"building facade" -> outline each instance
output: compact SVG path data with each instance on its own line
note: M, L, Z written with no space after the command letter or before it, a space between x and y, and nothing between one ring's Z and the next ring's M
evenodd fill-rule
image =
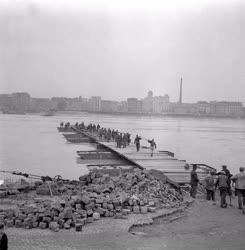
M168 112L169 108L169 96L167 95L163 96L157 96L153 97L153 113L159 113Z
M142 113L142 101L137 99L138 98L128 98L127 101L127 107L128 113Z
M52 108L52 104L50 99L46 98L31 98L31 104L30 111L33 112L45 112L51 109Z
M243 106L241 102L228 102L224 101L218 102L215 101L210 103L211 113L210 111L211 115L229 117L242 117L243 115Z
M118 106L117 111L123 113L127 113L128 111L128 105L127 101L122 101L118 103Z
M82 98L80 95L78 98L70 98L65 101L67 101L67 105L66 110L73 111L88 111L88 100L86 98Z
M106 100L102 100L101 103L101 110L102 112L106 112L110 113L117 112L118 110L118 102L116 101Z
M13 109L12 95L10 94L1 94L0 97L0 107L2 111L4 111L8 109L11 110L9 109Z
M25 92L15 92L17 93L13 93L12 96L13 107L15 111L20 112L28 112L30 110L31 104L31 98L29 94Z
M145 97L142 101L142 112L145 113L152 113L153 111L153 93L152 91L148 91L147 97Z
M101 110L101 97L99 96L92 96L89 100L89 104L88 102L89 107L89 111L96 112L100 112Z

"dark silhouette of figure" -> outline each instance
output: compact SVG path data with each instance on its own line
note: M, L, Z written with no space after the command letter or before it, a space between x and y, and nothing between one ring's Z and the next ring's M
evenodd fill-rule
M140 138L137 134L134 141L134 143L136 146L137 153L138 152L140 148L140 144L141 136Z

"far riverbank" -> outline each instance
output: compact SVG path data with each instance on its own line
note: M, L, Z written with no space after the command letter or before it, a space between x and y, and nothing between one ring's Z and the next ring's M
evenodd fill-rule
M166 113L136 113L116 112L105 112L99 111L101 112L91 111L79 111L67 110L65 111L57 111L56 114L78 114L82 113L93 114L99 114L119 116L127 116L146 117L161 117L166 118L164 117L175 118L187 118L206 119L230 119L241 120L241 119L245 120L245 117L241 117L225 116L201 115L184 114Z

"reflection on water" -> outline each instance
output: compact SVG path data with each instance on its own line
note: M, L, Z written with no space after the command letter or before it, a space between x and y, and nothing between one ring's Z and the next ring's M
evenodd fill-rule
M99 123L104 127L117 129L121 131L130 132L134 137L137 133L145 138L154 138L157 143L158 149L171 151L175 153L177 158L186 160L191 163L205 163L217 168L226 163L232 172L236 172L239 167L245 165L245 157L244 153L245 143L244 137L245 133L245 120L217 119L168 118L154 117L115 116L111 115L80 113L82 114L56 115L58 116L47 117L36 115L6 115L0 114L0 168L7 170L16 170L29 172L34 174L47 175L53 176L59 174L68 178L76 178L87 171L84 167L76 162L76 150L90 150L94 149L93 145L87 144L73 144L67 143L64 137L56 129L60 121L69 122L83 121L86 123ZM143 140L142 144L148 144Z

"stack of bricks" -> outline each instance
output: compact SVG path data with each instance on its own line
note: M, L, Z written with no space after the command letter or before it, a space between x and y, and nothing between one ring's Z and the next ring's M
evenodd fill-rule
M75 228L76 231L82 231L82 228L85 224L90 223L103 217L126 218L129 213L144 214L149 212L154 213L159 208L179 207L183 202L183 197L174 189L167 184L160 182L156 178L145 171L136 171L133 173L126 173L119 177L111 177L97 173L92 173L86 176L81 177L82 185L75 191L76 195L67 195L60 197L57 201L38 199L31 200L19 205L17 209L8 209L4 211L0 211L0 219L9 227L15 226L16 227L29 229L34 228L46 229L48 228L56 232L62 229L66 229Z

